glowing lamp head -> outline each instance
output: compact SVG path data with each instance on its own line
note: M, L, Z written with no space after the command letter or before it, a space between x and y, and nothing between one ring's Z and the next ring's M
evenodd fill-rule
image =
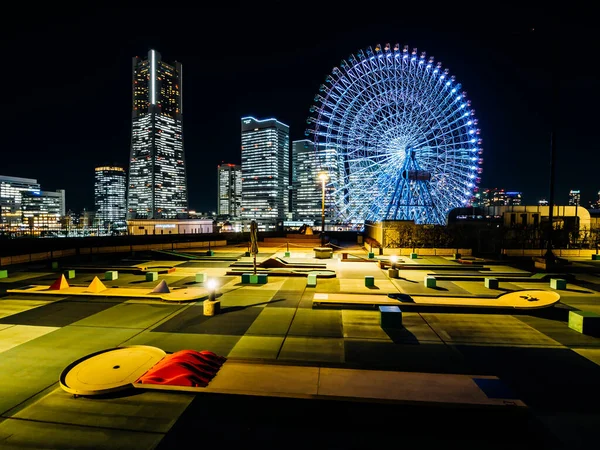
M319 179L323 182L327 181L328 177L329 176L325 173L321 173L320 175L319 173Z
M212 279L211 279L207 281L207 288L210 290L214 290L216 287L216 281Z
M397 261L397 256L394 255L390 257L390 259L392 263L396 263Z

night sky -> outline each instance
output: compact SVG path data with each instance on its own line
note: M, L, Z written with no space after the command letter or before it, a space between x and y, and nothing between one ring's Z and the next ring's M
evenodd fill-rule
M555 203L565 205L569 189L581 189L584 207L600 191L598 135L599 78L593 24L583 23L593 16L591 10L572 17L561 11L560 21L537 10L497 9L478 14L461 11L457 4L447 3L447 10L410 11L387 3L371 2L360 9L352 9L349 2L289 2L247 2L242 6L182 8L149 8L137 13L132 9L51 9L5 16L1 36L2 71L0 174L38 179L43 190L66 189L67 209L93 208L94 167L113 163L128 168L131 109L131 58L156 48L166 62L180 61L183 65L183 121L190 209L205 211L216 209L216 165L222 162L240 163L240 117L275 118L290 126L291 140L303 139L312 99L331 70L351 54L379 43L414 47L441 62L462 85L477 114L484 150L481 188L496 187L523 192L525 203L536 203L540 197L549 198L552 114L555 110L556 156ZM555 79L557 95L552 95Z

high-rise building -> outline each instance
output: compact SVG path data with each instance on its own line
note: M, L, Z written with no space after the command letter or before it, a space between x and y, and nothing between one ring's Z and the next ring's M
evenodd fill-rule
M112 223L126 220L126 176L125 171L122 167L114 166L101 166L95 168L95 184L94 193L96 212L96 217L101 225L106 227Z
M173 66L162 61L160 53L150 49L147 59L133 58L132 74L133 80L132 127L129 174L127 193L127 217L133 219L187 218L188 206L188 198L182 123L182 65L177 61Z
M242 219L258 219L264 222L275 222L280 219L285 219L289 211L289 126L282 123L275 119L258 120L252 117L242 117L241 122L241 146L242 190Z
M32 234L38 234L43 235L48 232L58 231L62 228L61 219L64 215L65 207L65 190L53 192L52 191L28 191L22 193L22 200L23 222L29 229Z
M580 190L570 190L569 194L568 205L573 206L579 206L580 204L581 198L581 194Z
M334 202L332 187L336 182L341 173L338 167L338 162L336 151L323 145L319 145L316 149L313 142L309 140L292 141L292 204L293 220L308 221L320 220L324 205L326 219L331 217L331 207ZM326 178L325 191L325 201L323 206L323 186L320 176L324 174Z
M40 184L34 179L6 176L0 176L0 229L7 230L14 230L20 228L23 221L22 198L22 193L33 192L40 192Z
M218 193L217 214L220 215L234 217L239 217L241 209L242 193L242 172L241 165L229 164L222 164L217 166L218 172Z

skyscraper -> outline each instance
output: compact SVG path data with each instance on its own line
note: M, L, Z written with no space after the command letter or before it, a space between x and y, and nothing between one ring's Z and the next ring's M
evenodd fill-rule
M162 61L160 53L150 49L147 59L133 57L132 74L133 81L132 126L129 177L127 197L127 217L133 219L187 218L188 206L188 198L182 124L182 66L178 61L173 66Z
M55 192L41 191L30 191L22 192L22 203L23 223L30 228L29 230L32 235L43 235L49 232L55 232L61 230L61 219L64 214L65 208L65 190L60 190Z
M275 119L258 120L252 117L242 117L241 122L241 142L242 194L242 218L247 219L259 219L264 222L275 222L286 217L289 211L289 126L282 123Z
M123 167L113 166L101 166L95 168L95 186L94 193L96 212L96 217L102 226L106 226L112 223L126 220L126 175Z
M335 149L329 149L324 145L320 145L315 149L314 143L309 140L292 141L292 210L294 219L302 221L313 221L321 218L323 189L319 175L326 174L325 211L326 217L330 217L330 208L335 201L332 190L331 185L337 181L340 174Z
M36 179L23 178L19 177L3 176L0 175L0 229L7 230L18 229L23 220L22 195L28 192L40 193L40 185Z
M232 217L239 217L241 209L242 193L242 173L240 165L230 164L222 164L218 166L218 202L217 215L226 215Z

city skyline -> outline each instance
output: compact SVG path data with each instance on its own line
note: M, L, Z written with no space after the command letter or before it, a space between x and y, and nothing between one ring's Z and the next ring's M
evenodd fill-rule
M4 126L11 130L4 145L2 175L37 179L45 190L66 189L68 209L92 208L94 167L106 164L127 168L131 135L131 55L145 55L153 47L169 61L179 61L186 66L185 124L186 154L190 210L216 210L216 166L221 163L241 163L239 125L240 117L273 118L290 125L290 141L304 139L308 110L324 79L341 60L361 49L389 42L408 46L435 56L461 81L478 115L484 147L480 188L496 186L523 193L525 202L531 203L549 195L551 77L557 72L560 76L555 202L566 204L570 189L582 190L582 206L597 198L595 175L592 104L598 100L597 75L589 70L569 70L568 61L557 65L558 51L547 48L550 19L522 11L521 18L507 21L502 28L478 18L460 16L470 26L463 28L442 17L410 22L400 20L350 22L341 13L339 23L321 27L317 33L310 32L313 16L307 12L291 10L289 17L280 12L280 22L270 20L275 12L239 9L239 14L223 19L223 9L200 10L194 20L183 18L177 38L169 38L166 33L136 31L128 26L132 9L114 15L114 10L84 11L79 18L69 15L52 22L36 22L4 31L4 57L23 68L22 88L8 93L2 113ZM559 29L571 38L558 44L571 46L584 56L591 41L584 40L590 31L566 22ZM68 66L69 78L51 71L41 76L32 68L52 64ZM32 47L22 41L25 33L44 38L45 45L31 57ZM223 25L223 35L212 37L208 31L197 31L212 18ZM239 31L241 23L254 23L253 33ZM99 133L97 127L110 129L110 133ZM103 57L90 59L92 53Z

